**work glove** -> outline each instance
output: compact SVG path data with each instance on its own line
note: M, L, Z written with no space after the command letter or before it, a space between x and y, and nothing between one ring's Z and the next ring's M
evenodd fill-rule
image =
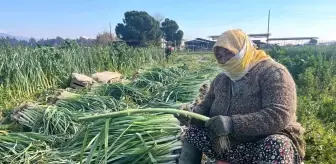
M231 133L232 133L233 128L232 127L232 122L231 117L227 116L218 115L220 116L215 116L211 118L205 123L205 127L209 129L214 134L209 138L215 138L223 135L227 135Z
M209 129L209 131L208 135L211 142L214 150L219 153L222 153L228 149L229 149L230 146L228 134L232 133L233 129L231 117L227 116L223 116L219 115L220 116L215 116L211 118L205 123L205 127Z

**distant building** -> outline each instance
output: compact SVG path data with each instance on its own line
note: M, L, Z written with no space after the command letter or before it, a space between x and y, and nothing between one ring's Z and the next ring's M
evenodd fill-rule
M253 39L254 38L266 38L270 36L272 34L268 33L270 34L264 33L260 34L248 34L248 35L252 41ZM212 35L214 36L209 36L209 38L213 40L218 40L216 39L220 36L218 35Z
M318 38L316 37L291 37L287 38L269 38L268 41L271 44L275 44L283 46L300 45L315 45L319 42L317 40Z
M336 45L336 41L319 41L319 43L317 44L322 45Z
M196 40L186 41L185 44L186 49L193 51L207 51L211 50L215 43L215 41L199 38L194 39Z
M261 40L263 38L267 40L267 38L272 34L268 33L264 33L260 34L248 34L248 35L254 44L258 47L264 47L264 46L266 43ZM212 35L214 36L209 36L210 39L216 41L219 36L220 35Z

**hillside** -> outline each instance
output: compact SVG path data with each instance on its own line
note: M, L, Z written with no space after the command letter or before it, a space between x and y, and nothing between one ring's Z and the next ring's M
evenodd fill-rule
M0 38L3 37L4 38L9 37L10 38L14 38L18 40L22 40L29 41L29 38L20 36L15 36L8 34L4 33L0 33Z

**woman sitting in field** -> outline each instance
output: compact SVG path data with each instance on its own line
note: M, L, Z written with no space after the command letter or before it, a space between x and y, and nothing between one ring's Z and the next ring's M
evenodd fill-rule
M193 112L210 117L210 121L204 122L179 115L175 115L182 123L190 125L184 137L182 152L179 162L181 164L200 164L202 152L208 157L216 160L218 164L222 161L235 164L261 163L298 164L302 162L305 154L305 143L303 139L303 128L296 120L296 107L297 100L295 83L292 77L286 68L273 60L261 50L257 50L246 34L240 30L230 30L223 33L218 39L214 46L213 51L219 65L224 72L220 74L212 81L208 92L203 101L192 109Z

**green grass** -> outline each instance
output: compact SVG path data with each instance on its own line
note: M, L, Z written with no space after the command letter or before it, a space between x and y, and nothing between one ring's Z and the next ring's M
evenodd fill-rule
M336 128L335 124L336 114L336 93L336 68L335 62L336 50L336 46L310 46L306 47L297 47L280 49L275 47L269 52L277 61L285 65L289 70L293 76L296 82L298 90L298 120L306 129L305 137L307 144L306 159L306 163L336 163Z
M25 100L32 100L36 98L35 94L50 88L56 88L69 86L71 73L80 73L90 75L98 71L103 71L107 70L112 71L118 71L128 78L130 76L139 69L144 69L154 65L163 64L163 57L162 50L158 48L131 48L124 45L117 44L107 47L98 46L92 47L83 47L75 46L68 48L60 48L44 47L40 48L18 47L0 47L0 94L0 108L6 108L15 106Z

